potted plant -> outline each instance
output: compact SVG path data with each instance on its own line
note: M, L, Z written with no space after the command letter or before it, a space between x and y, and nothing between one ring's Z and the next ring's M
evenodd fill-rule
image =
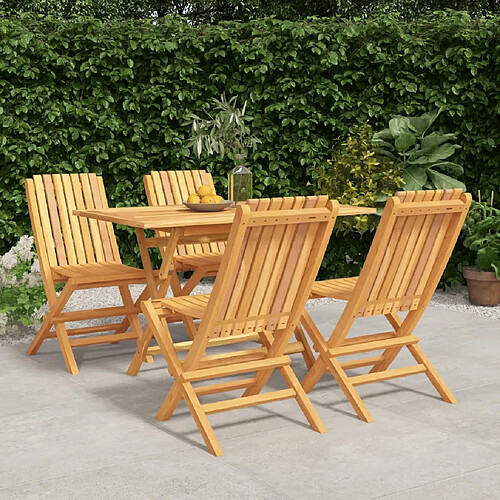
M207 112L207 118L201 118L193 113L189 114L187 124L192 126L192 136L188 143L198 158L204 154L208 155L217 154L223 159L226 155L232 158L236 165L228 176L228 197L234 202L247 200L252 197L252 173L244 164L245 156L248 148L254 149L260 140L250 134L250 128L248 124L251 118L245 115L247 101L245 101L243 108L239 109L236 105L237 97L233 96L228 101L223 93L220 100L213 98L214 109L212 114Z
M464 229L466 233L464 245L471 250L476 253L476 267L464 267L463 273L466 278L470 303L478 305L500 305L500 210L493 207L493 192L490 204L473 201L464 225Z

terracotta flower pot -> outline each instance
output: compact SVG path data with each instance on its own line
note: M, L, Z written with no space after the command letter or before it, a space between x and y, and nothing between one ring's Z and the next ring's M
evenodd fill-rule
M482 271L473 267L465 267L463 270L463 274L467 281L469 300L470 303L476 305L490 305L492 306L500 304L500 279L496 278L494 271Z

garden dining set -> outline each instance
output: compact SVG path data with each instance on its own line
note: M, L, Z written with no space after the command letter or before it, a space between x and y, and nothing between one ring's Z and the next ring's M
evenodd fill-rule
M373 419L357 391L358 385L424 373L446 403L457 401L424 354L414 331L441 277L460 232L472 198L461 190L403 191L388 199L361 273L355 277L315 281L337 217L376 213L373 208L342 205L323 196L252 199L220 212L200 213L181 205L200 185L214 186L210 173L195 170L152 172L143 178L149 206L108 208L103 179L93 173L37 175L25 182L33 233L50 310L26 353L35 355L45 339L57 338L68 373L79 373L72 348L130 340L138 345L126 373L136 376L144 362L152 362L155 354L165 357L173 383L155 418L169 420L181 400L185 401L210 452L219 457L223 451L206 416L213 413L294 398L315 432L326 430L308 395L326 372L333 376L361 420L370 423ZM75 290L117 286L124 305L71 312L63 310ZM347 303L329 338L325 339L306 310L307 300L326 297L340 299ZM135 229L142 262L142 270L122 263L112 224L126 225ZM383 315L391 326L388 332L348 337L355 319ZM293 372L290 355L300 353L309 371L301 382ZM391 368L393 362L405 346L417 363L410 366ZM120 319L106 325L65 327L67 323L107 317ZM212 291L208 294L190 294L202 278L216 276ZM281 374L287 388L263 392L275 369ZM176 342L168 330L171 322L183 322L186 338ZM243 393L230 399L201 401L205 396L239 390ZM159 248L162 266L155 270L150 257L150 249ZM143 291L135 302L129 289L130 284L146 284ZM177 273L191 271L190 278L182 285ZM368 368L366 373L347 374L351 369ZM138 316L142 312L147 322L144 330ZM170 287L174 297L165 297ZM58 294L57 284L65 284Z

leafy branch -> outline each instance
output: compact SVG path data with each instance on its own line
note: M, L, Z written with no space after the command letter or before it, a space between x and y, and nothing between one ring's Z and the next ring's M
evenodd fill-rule
M238 154L246 155L247 149L254 149L261 141L254 136L250 135L250 128L248 123L253 119L245 114L247 105L246 100L241 110L236 105L237 97L233 96L228 101L223 93L220 100L213 97L213 114L206 111L208 118L202 118L194 113L188 114L188 120L184 125L191 125L192 135L188 142L188 144L199 159L203 154L210 156L217 153L223 159L226 155L235 159Z

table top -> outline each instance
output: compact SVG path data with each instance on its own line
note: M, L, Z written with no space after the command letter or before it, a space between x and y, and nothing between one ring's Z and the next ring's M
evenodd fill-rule
M218 212L195 212L182 205L153 207L146 206L80 210L74 210L73 215L120 224L142 229L156 229L154 230L209 225L216 225L231 224L234 218L235 209L231 208ZM339 216L350 216L377 213L375 208L346 205L340 205Z

